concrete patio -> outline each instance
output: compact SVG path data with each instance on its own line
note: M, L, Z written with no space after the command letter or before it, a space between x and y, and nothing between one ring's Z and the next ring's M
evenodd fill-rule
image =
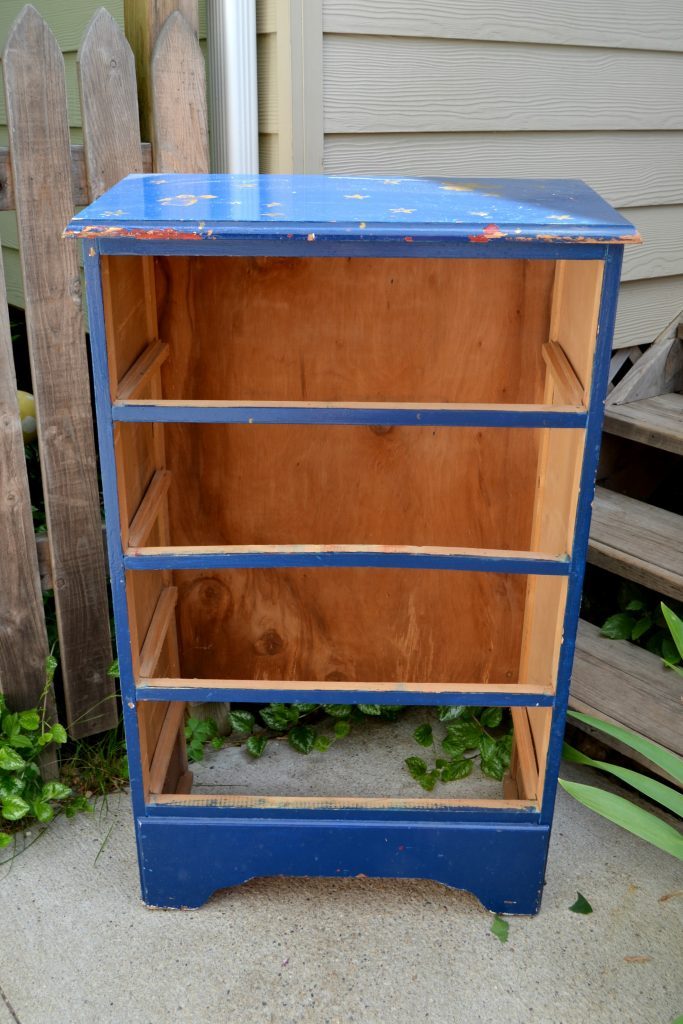
M126 795L110 797L106 807L72 821L60 820L0 873L0 1024L149 1024L181 1020L190 1024L248 1021L260 1024L451 1024L504 1021L508 1024L671 1024L683 1010L683 866L579 806L560 792L542 911L537 918L511 918L508 944L501 944L489 931L492 918L471 896L425 881L261 879L219 895L198 912L150 911L140 903L132 824ZM594 913L584 917L568 911L579 890L592 902ZM591 770L565 767L563 775L593 782Z

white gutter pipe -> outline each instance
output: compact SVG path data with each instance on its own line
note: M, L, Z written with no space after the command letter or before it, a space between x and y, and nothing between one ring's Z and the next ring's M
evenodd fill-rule
M253 174L259 171L255 0L207 0L208 80L208 96L211 162L212 171L220 173Z

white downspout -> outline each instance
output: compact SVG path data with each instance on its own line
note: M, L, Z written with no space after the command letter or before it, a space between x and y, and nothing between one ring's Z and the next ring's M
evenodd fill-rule
M259 171L255 0L207 0L208 82L208 95L211 163L212 171L222 173L253 174Z

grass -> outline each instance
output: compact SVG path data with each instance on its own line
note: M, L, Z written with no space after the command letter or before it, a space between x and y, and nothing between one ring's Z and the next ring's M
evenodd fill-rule
M128 787L128 766L126 756L126 747L122 724L120 721L116 728L92 738L75 741L62 761L60 776L63 782L72 787L74 791L90 799L106 798L109 793L122 791Z

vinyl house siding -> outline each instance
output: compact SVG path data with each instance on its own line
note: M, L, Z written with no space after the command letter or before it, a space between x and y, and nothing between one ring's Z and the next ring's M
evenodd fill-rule
M679 0L653 0L648 6L634 0L548 0L542 5L502 0L302 0L304 32L291 51L292 133L308 133L308 146L293 167L279 159L277 115L274 106L277 59L287 59L278 40L277 13L297 6L296 0L262 0L261 26L269 29L270 41L260 43L261 79L266 89L260 122L263 170L323 170L327 173L461 176L580 177L636 223L646 243L626 252L615 343L618 348L651 341L683 306L683 7Z
M76 58L82 37L92 16L103 5L123 28L124 24L124 0L32 0L33 4L54 32L64 56L68 111L72 143L82 143L80 104L77 79ZM0 216L0 230L9 303L23 306L23 288L19 258L15 212L2 212ZM27 0L0 0L0 52L3 48L12 24ZM0 92L0 146L7 146L7 138L4 87ZM199 40L206 40L206 0L199 0Z

